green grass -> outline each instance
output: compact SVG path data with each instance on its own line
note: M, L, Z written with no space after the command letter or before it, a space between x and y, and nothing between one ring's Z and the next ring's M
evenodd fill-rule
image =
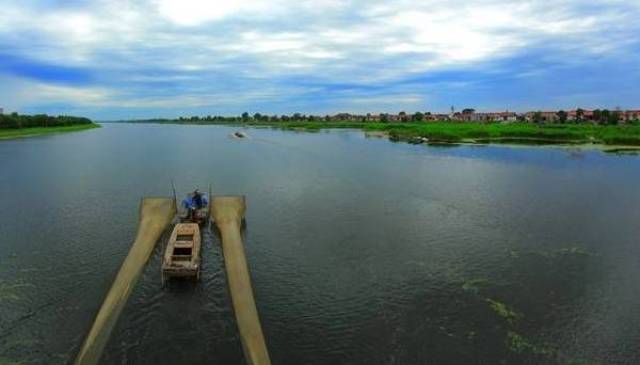
M0 140L19 138L26 137L36 136L48 134L72 132L79 131L96 128L99 128L100 126L96 124L84 124L80 125L63 126L51 127L36 127L30 128L8 129L0 129Z
M418 137L427 138L430 142L461 143L459 142L484 143L494 142L501 143L548 144L586 144L584 143L615 145L640 146L640 125L605 126L581 124L545 125L540 126L528 123L513 123L509 124L491 123L487 124L479 123L433 122L409 123L374 123L352 122L251 122L246 124L257 126L267 126L285 129L319 130L329 128L351 128L362 129L366 131L380 131L388 133L392 140L410 140Z
M530 144L545 143L551 144L566 143L575 144L594 143L614 145L627 145L640 146L640 125L620 126L572 125L545 125L541 126L524 123L503 124L457 123L440 123L400 124L372 124L364 127L368 130L379 130L388 132L392 139L405 140L417 137L426 138L433 142L475 142L479 143L496 142L518 142Z

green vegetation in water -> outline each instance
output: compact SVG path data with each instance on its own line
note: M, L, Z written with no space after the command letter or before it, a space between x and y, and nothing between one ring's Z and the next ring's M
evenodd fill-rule
M14 129L0 129L0 140L36 136L50 134L72 132L87 130L88 129L98 128L101 126L91 123L93 124L73 125L68 126L46 127L38 127Z
M621 147L619 148L609 148L604 150L605 154L606 153L621 155L640 155L640 148Z
M583 248L582 247L574 246L570 246L572 247L561 248L557 250L551 252L551 257L574 255L591 256L591 254Z
M17 301L21 299L19 295L16 293L18 289L30 287L35 287L31 284L15 283L11 283L11 284L0 281L0 303L4 301Z
M513 323L522 316L511 309L504 303L494 300L487 298L486 300L490 305L496 314L507 321L509 324L513 324Z
M469 279L465 279L462 283L462 289L466 291L476 293L479 291L480 287L487 285L489 282L487 279L483 278L473 278Z
M518 353L532 353L538 355L548 355L552 354L551 348L546 344L538 344L528 340L519 334L513 331L508 331L507 336L507 344L510 349L511 350Z
M538 254L547 258L551 259L555 259L565 257L593 256L593 255L581 247L576 246L567 247L561 248L554 250L538 252Z
M0 365L20 365L25 363L21 361L16 361L12 360L2 357L0 357Z
M564 257L579 257L581 256L586 257L597 256L597 255L589 252L585 249L581 247L577 246L570 246L553 250L539 251L523 251L509 250L509 256L514 259L517 259L524 255L528 254L533 255L538 255L550 259L556 259Z

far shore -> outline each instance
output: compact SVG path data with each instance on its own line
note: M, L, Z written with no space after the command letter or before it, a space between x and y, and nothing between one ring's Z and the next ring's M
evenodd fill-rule
M0 129L0 140L5 140L30 137L52 134L64 133L81 131L101 127L97 124L91 123L93 124L86 124L65 126L45 127L18 128L14 129Z
M383 136L391 140L416 144L494 144L541 145L557 145L578 146L623 152L640 150L640 124L610 125L578 124L546 124L538 125L530 123L489 123L467 122L425 122L391 123L361 122L315 122L303 121L269 122L257 121L235 122L173 120L136 120L134 121L122 121L128 123L148 123L198 125L221 125L243 127L263 127L292 130L317 131L324 129L360 129L371 135Z

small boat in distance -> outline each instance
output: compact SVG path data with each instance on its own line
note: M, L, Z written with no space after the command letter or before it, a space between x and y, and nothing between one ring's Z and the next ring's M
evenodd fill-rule
M247 134L241 131L237 131L233 133L233 136L237 138L246 138L247 136Z
M162 285L165 285L166 280L173 277L189 277L199 281L200 273L200 265L201 239L199 225L195 223L178 223L175 226L168 242L165 252L162 265Z

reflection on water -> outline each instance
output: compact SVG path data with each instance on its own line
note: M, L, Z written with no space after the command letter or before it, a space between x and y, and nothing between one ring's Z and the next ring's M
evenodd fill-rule
M215 193L247 195L246 246L258 307L274 364L468 363L637 363L640 356L639 274L640 158L545 147L460 146L449 148L393 143L354 131L309 134L265 129L249 129L250 139L230 139L233 128L208 126L106 125L103 129L74 134L0 142L0 202L0 336L0 362L63 363L74 357L136 232L139 198L143 195L170 195L172 178L181 192L211 181ZM134 291L105 351L104 364L242 363L242 351L228 295L218 237L204 229L202 281L196 285L174 282L167 290L160 289L160 261L166 232Z

